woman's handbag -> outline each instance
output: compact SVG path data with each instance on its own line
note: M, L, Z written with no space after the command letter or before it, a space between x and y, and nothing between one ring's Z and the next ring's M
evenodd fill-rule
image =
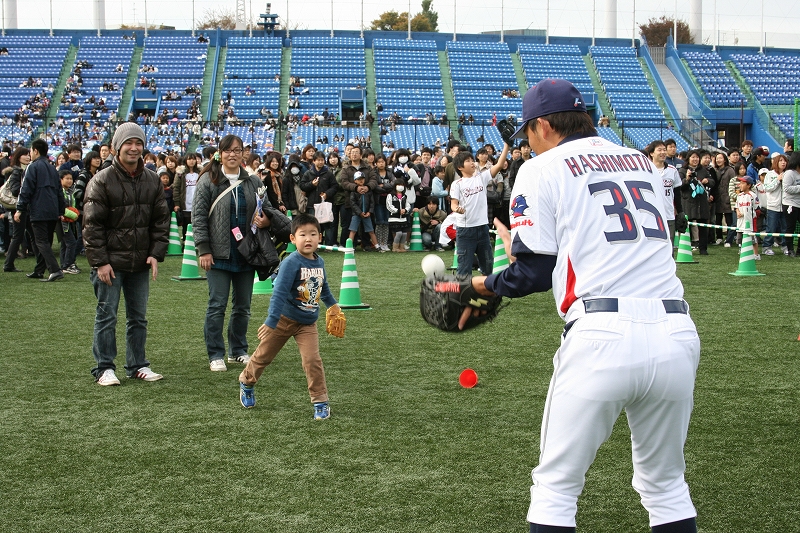
M12 195L10 187L10 181L8 178L5 183L0 188L0 204L6 209L12 210L16 210L16 206L17 198Z
M254 267L261 281L266 280L278 267L286 249L287 244L290 240L291 226L291 220L278 210L267 206L263 211L265 216L269 217L271 224L266 228L257 228L255 235L250 231L244 232L244 237L237 245L237 249L247 263Z

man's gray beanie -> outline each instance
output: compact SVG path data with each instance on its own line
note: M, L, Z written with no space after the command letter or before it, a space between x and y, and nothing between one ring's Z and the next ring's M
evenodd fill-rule
M145 132L138 124L131 122L125 122L118 127L115 131L112 140L112 146L116 153L118 154L123 143L129 139L133 138L137 138L141 140L143 145L146 145Z

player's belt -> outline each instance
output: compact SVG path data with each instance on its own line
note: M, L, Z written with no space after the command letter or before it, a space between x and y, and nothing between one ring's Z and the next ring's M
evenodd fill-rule
M584 300L585 313L618 312L619 308L619 302L617 298L598 298L592 299ZM662 301L666 313L671 314L688 314L689 306L684 300L670 300L666 299Z

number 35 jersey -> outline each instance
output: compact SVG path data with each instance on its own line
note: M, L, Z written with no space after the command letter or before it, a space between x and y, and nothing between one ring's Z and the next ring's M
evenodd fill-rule
M676 275L664 203L663 185L660 174L645 155L633 149L618 146L599 137L586 137L566 142L528 161L520 168L511 197L510 216L513 255L528 252L558 256L553 274L553 293L562 319L577 300L596 297L639 298L682 298L684 289Z

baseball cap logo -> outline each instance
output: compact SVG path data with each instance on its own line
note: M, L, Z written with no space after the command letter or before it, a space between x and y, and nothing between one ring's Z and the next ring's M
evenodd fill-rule
M575 98L573 106L577 108L581 103L580 99L579 98Z

